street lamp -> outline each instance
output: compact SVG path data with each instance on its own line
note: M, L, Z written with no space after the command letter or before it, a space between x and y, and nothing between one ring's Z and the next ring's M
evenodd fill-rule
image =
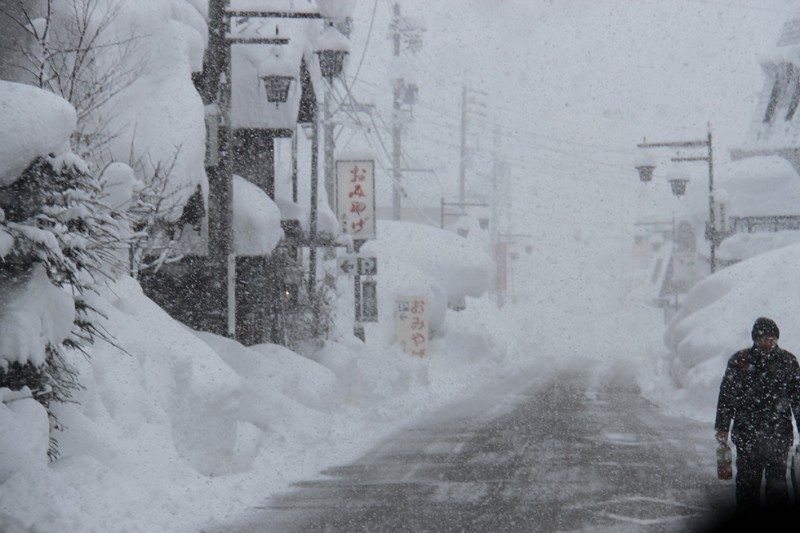
M712 134L709 128L706 139L686 141L649 143L645 142L638 144L639 148L647 149L656 148L707 148L707 156L685 157L672 157L671 162L691 162L702 161L708 164L709 218L705 236L710 242L710 270L713 274L717 268L716 249L719 244L719 233L716 228L714 175L713 174L713 149ZM677 197L685 193L686 180L676 179L674 184L670 179L673 192ZM645 168L644 172L653 172L647 168L655 165L637 165L642 181L646 181L643 176L643 171L640 167Z
M349 42L346 37L339 32L333 25L328 25L323 31L316 44L315 52L318 56L320 68L322 76L330 82L335 78L340 76L344 67L344 62L349 53Z
M639 173L640 181L645 183L650 182L653 178L655 167L656 169L655 161L650 158L639 160L635 167Z
M288 95L291 83L295 78L293 76L273 75L265 75L260 77L264 84L266 90L267 100L270 103L275 103L277 109L279 103L285 103L288 99Z
M689 180L685 178L680 178L676 177L668 180L670 184L673 195L677 197L680 197L684 195L686 190L686 186Z
M655 168L655 165L639 165L635 167L639 173L640 181L644 182L648 182L652 180Z

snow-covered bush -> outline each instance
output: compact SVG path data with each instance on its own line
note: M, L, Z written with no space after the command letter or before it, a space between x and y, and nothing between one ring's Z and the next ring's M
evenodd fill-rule
M16 177L11 174L18 162L0 161L0 171L4 176L0 192L0 291L5 296L0 304L0 388L19 390L26 387L47 407L52 401L65 402L79 386L76 373L64 358L64 349L83 350L98 337L105 337L91 302L91 294L102 280L114 276L115 255L125 229L106 204L100 201L100 182L91 175L85 162L68 150L37 157ZM13 136L26 137L31 124L47 123L47 116L68 116L65 120L58 120L50 142L37 147L41 151L64 145L69 135L69 128L59 126L70 123L68 113L61 113L66 103L39 90L5 83L0 88L0 92L12 102L26 103L37 102L41 108L38 114L21 116L9 107L0 114L9 128L0 138L4 143L13 144ZM51 421L57 428L57 423L51 412ZM51 446L51 456L57 449Z

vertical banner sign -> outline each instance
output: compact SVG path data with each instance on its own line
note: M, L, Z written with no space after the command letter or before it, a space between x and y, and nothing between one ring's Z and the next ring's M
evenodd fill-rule
M351 235L353 239L374 239L376 233L374 170L374 161L366 160L345 160L336 162L337 188L337 217L343 233Z
M428 309L428 303L425 297L398 297L396 303L396 338L405 352L411 355L422 357L426 357L428 353L429 336Z

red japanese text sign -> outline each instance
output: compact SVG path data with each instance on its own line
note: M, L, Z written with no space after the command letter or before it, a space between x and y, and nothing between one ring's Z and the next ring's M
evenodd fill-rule
M428 356L430 332L428 317L428 300L424 297L397 297L395 315L396 323L396 339L406 353L421 357Z
M374 239L376 231L374 172L374 160L344 160L336 162L337 188L337 217L342 231L356 239Z

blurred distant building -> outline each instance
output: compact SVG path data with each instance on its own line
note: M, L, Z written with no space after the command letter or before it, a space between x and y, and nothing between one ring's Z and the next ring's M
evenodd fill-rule
M731 151L733 165L720 167L720 195L726 198L723 219L725 226L719 251L721 265L729 265L775 248L800 241L800 130L800 17L784 23L775 49L761 58L760 64L765 76L764 87L756 105L753 120L742 145Z
M800 171L800 116L798 109L800 105L800 18L794 18L783 26L777 45L773 51L762 58L760 63L765 76L764 88L756 106L754 118L743 145L731 152L733 160L762 155L777 155L790 161L795 168Z

